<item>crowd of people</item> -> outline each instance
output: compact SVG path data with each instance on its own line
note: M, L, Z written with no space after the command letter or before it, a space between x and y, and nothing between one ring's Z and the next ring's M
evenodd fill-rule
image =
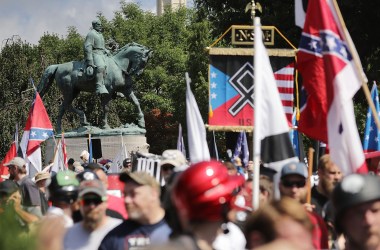
M146 172L133 171L131 159L125 158L123 168L118 177L123 186L122 195L118 196L110 193L108 187L107 166L88 162L88 156L84 150L80 156L81 162L70 159L66 170L55 173L41 172L30 178L27 174L27 164L23 158L17 157L5 164L9 172L9 178L0 182L0 224L1 228L0 249L98 249L102 250L123 249L135 250L140 249L227 249L380 249L380 176L353 174L345 177L327 153L319 159L317 174L319 178L313 187L308 186L310 177L306 165L300 162L286 163L279 172L261 165L259 181L259 207L252 207L253 172L254 166L251 160L246 167L238 157L230 162L211 160L190 164L179 150L170 150L163 151L160 163L162 183ZM274 197L277 191L281 197Z

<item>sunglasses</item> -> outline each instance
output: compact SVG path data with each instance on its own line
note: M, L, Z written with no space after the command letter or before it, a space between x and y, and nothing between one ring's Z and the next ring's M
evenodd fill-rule
M88 206L93 205L97 206L103 202L103 199L100 197L92 197L90 198L83 198L81 201L82 205L84 206Z
M168 171L174 169L174 166L169 165L165 165L163 166L162 167L162 171Z
M300 188L305 186L306 185L306 181L305 180L297 181L290 181L282 180L282 184L285 188L286 187L290 188L296 186L294 187Z

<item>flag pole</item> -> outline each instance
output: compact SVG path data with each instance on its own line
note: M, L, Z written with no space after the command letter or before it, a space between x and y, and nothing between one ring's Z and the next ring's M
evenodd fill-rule
M311 178L313 166L313 159L314 149L311 147L310 146L308 153L308 170L307 187L307 194L306 203L310 204L311 202Z
M370 92L367 85L368 80L367 79L363 73L362 75L362 68L360 60L352 41L350 36L348 35L347 34L347 28L345 24L344 20L336 0L332 0L333 6L337 15L340 25L341 23L342 29L342 36L343 34L345 40L352 55L355 65L356 68L362 83L362 88L364 92L366 99L373 114L377 114L376 109L372 100ZM374 119L377 127L380 131L380 121L378 117L379 116L374 116Z
M253 158L254 162L253 177L253 190L252 194L253 196L252 200L253 210L256 211L259 207L259 195L260 197L259 188L260 164L261 146L260 133L261 129L259 125L260 123L256 118L260 117L259 113L261 112L260 108L257 108L261 98L259 94L263 92L259 90L262 86L261 87L260 81L262 81L262 70L258 68L260 67L260 61L259 63L260 58L254 56L254 90L254 102L255 106L254 113L254 128L253 151ZM261 25L259 17L254 17L254 32L255 38L261 39ZM254 55L256 51L257 44L255 41L254 46Z

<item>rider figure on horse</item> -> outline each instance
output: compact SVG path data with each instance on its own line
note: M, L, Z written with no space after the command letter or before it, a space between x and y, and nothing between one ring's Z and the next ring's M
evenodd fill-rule
M91 77L95 74L96 86L96 94L109 94L104 84L104 80L106 72L106 57L109 53L105 47L105 43L104 38L102 33L103 29L100 20L95 20L91 22L93 28L87 35L84 44L84 50L86 70L86 74Z

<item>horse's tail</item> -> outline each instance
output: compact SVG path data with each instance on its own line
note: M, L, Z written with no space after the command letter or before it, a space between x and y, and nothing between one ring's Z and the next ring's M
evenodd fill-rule
M55 74L58 68L58 65L51 65L47 67L42 76L38 86L37 89L37 90L39 93L41 98L45 95L53 83Z

